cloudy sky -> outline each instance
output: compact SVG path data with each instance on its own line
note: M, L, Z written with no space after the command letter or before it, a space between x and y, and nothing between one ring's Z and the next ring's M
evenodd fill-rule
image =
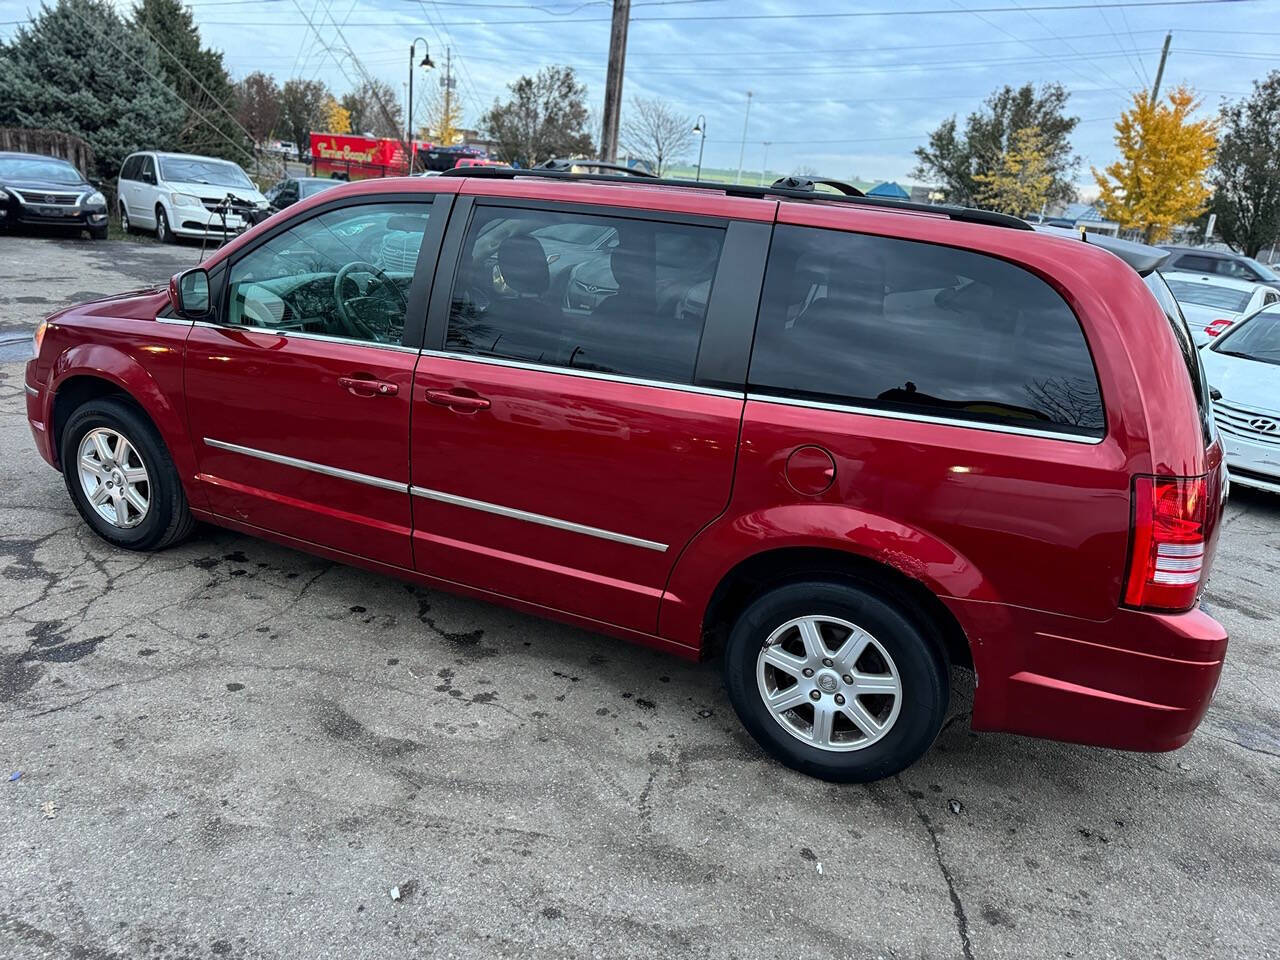
M1089 183L1088 167L1114 160L1113 123L1135 89L1151 85L1166 31L1174 33L1163 89L1185 81L1203 95L1207 110L1250 91L1252 81L1280 67L1280 0L1104 0L859 0L633 0L624 96L661 97L686 114L707 116L706 166L738 167L749 90L753 93L745 145L745 169L760 170L767 147L769 169L785 173L806 165L830 176L910 180L914 149L945 116L968 113L999 85L1059 80L1072 92L1070 106L1081 121L1073 142L1083 160L1079 181ZM437 63L451 46L467 125L471 125L516 76L550 63L570 64L580 75L598 114L609 41L611 0L190 0L206 43L222 51L235 78L261 68L277 77L321 78L339 95L360 78L345 50L352 50L366 69L404 91L410 40L424 36ZM33 5L26 0L0 0L0 38L8 35ZM415 90L440 81L420 70Z

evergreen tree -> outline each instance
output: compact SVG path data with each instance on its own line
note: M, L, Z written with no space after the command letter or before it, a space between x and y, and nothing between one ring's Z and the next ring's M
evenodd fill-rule
M29 25L20 26L0 57L0 126L52 129L75 134L86 140L94 152L97 175L106 181L114 178L127 154L142 148L169 149L176 147L185 109L164 82L156 46L127 26L105 0L58 0L54 6L45 5Z
M186 106L184 119L178 139L178 148L184 152L220 156L243 164L252 158L252 146L234 116L234 86L224 65L222 53L202 47L192 13L177 0L141 0L134 12L134 25L159 48L162 75Z

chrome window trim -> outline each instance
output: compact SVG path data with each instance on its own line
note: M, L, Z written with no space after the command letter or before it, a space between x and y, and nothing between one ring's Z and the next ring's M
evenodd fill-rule
M408 491L408 484L314 462L205 437L203 439L205 444L216 448L275 463L396 492L404 493Z
M530 512L412 485L409 490L412 495L426 499L528 522L664 553L669 545L620 533Z
M1104 437L1091 437L1056 431L1022 427L956 418L934 416L848 404L844 404L816 401L766 394L748 393L747 400L790 406L794 406L835 411L888 419L962 428L1064 441L1088 445L1097 445L1103 443Z
M29 395L35 397L39 397L40 391L38 388L24 383L25 392Z
M286 330L242 324L225 324L206 321L192 321L195 327L229 330L243 330L320 342L328 342L402 352L415 355L419 353L418 348L397 344L391 344L298 331Z
M682 384L558 366L447 351L424 349L422 355L546 373L567 375L582 378L691 393L739 399L744 397L745 391L706 387L690 384Z
M160 317L158 316L154 318L156 322L164 324L186 326L192 326L195 322L190 320L174 317Z

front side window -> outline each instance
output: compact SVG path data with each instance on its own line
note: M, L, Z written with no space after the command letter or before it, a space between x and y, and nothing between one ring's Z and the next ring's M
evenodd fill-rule
M430 210L429 203L371 203L328 211L296 224L236 261L230 271L226 323L236 325L325 335L375 343L400 344L403 331L409 293Z
M1091 436L1103 434L1104 416L1097 376L1080 324L1063 299L1037 276L1004 261L967 251L925 243L793 226L778 226L771 247L749 376L754 392Z
M552 211L480 207L468 229L454 283L446 347L449 351L682 384L692 383L708 300L724 238L723 228Z

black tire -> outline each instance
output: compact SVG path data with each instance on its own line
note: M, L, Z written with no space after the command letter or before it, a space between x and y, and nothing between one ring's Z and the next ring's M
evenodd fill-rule
M100 241L107 240L109 228L105 223L102 227L90 228L89 232L92 239Z
M133 227L129 218L125 204L122 202L119 203L119 220L122 232L127 236L133 232Z
M162 206L157 205L155 210L156 216L156 224L155 233L157 241L161 243L168 243L173 241L173 236L167 216Z
M732 628L724 654L724 676L729 697L745 728L768 753L792 769L831 782L869 782L894 775L916 761L928 750L941 728L949 702L949 665L941 638L931 637L912 617L871 587L839 582L805 582L781 586L766 593L746 608ZM901 686L901 704L895 720L882 736L864 747L842 751L822 749L791 734L765 705L756 674L761 650L774 631L793 619L812 616L833 617L851 623L872 635L895 664ZM802 717L802 707L789 717Z
M190 535L195 526L176 468L155 427L139 409L127 400L109 397L88 401L72 412L62 432L60 455L65 483L80 515L100 537L118 547L141 551L160 550L178 543ZM80 478L78 449L86 433L98 427L105 427L125 437L134 448L148 476L148 501L146 513L135 527L120 527L108 522L92 506Z

